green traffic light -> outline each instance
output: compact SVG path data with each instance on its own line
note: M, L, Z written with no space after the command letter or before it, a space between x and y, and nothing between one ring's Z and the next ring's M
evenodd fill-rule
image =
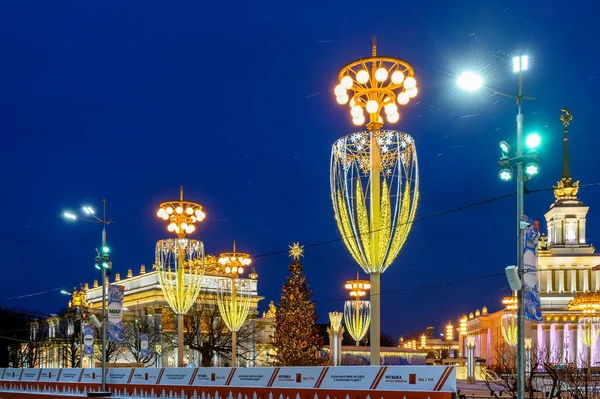
M526 137L526 141L525 143L528 148L533 149L537 148L541 143L541 137L536 133L531 133Z
M512 171L508 168L502 168L499 172L499 178L504 181L510 181L512 178Z
M530 176L534 176L538 174L539 172L539 167L538 165L534 163L531 163L527 165L525 170L528 175Z
M103 246L102 249L103 254L108 254L110 252L110 248L107 246Z

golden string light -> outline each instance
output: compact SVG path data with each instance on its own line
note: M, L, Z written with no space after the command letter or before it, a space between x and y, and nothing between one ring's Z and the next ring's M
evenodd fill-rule
M205 216L201 206L195 202L183 201L183 187L181 187L179 201L170 201L161 203L157 216L162 219L170 222L168 230L176 234L178 238L161 240L156 243L154 268L157 272L158 281L167 302L177 316L177 331L178 367L184 367L184 316L195 302L200 292L205 269L204 254L204 247L202 242L196 240L185 238L187 234L193 233L195 229L194 224L203 220Z
M503 314L501 320L501 331L504 338L507 344L513 347L517 345L518 339L518 321L516 313L517 307L517 296L511 296L509 297L505 297L502 302L505 306L505 308L508 313Z

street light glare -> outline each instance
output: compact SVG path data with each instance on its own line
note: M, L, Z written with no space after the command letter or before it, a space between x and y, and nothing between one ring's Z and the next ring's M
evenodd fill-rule
M89 214L87 215L93 214L95 213L93 208L88 206L84 206L83 208L82 206L83 211L87 214Z
M527 136L526 141L526 145L528 148L533 149L537 148L541 143L541 137L536 133L532 133Z
M528 56L526 55L523 55L519 56L513 57L513 72L517 72L524 71L528 69Z
M501 141L499 144L500 148L503 153L504 154L508 154L510 151L510 145L505 141Z
M472 72L464 72L457 78L457 82L458 86L464 90L472 92L477 90L481 88L483 84L483 79L478 75Z
M64 295L71 295L71 293L70 293L65 290L61 290L60 293Z
M76 220L77 218L78 217L74 214L70 212L64 212L63 215L64 218L71 220Z

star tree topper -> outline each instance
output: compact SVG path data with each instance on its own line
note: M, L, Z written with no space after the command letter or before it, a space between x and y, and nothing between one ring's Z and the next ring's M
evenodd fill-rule
M297 242L292 245L294 246L289 246L290 250L289 252L289 256L294 258L294 260L299 260L299 257L303 256L303 250L304 246L300 246L298 242Z

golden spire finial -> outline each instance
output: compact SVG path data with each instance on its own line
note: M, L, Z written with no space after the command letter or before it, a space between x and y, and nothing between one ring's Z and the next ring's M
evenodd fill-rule
M568 143L568 127L573 118L573 117L568 108L563 108L561 112L560 120L562 121L564 129L563 148L563 154L562 177L561 179L554 188L554 193L557 200L566 199L576 200L579 187L579 182L573 182L570 173L570 163Z
M288 255L294 258L294 260L299 260L300 257L303 256L303 250L304 246L300 246L298 241L292 245L294 246L289 246L290 250Z

